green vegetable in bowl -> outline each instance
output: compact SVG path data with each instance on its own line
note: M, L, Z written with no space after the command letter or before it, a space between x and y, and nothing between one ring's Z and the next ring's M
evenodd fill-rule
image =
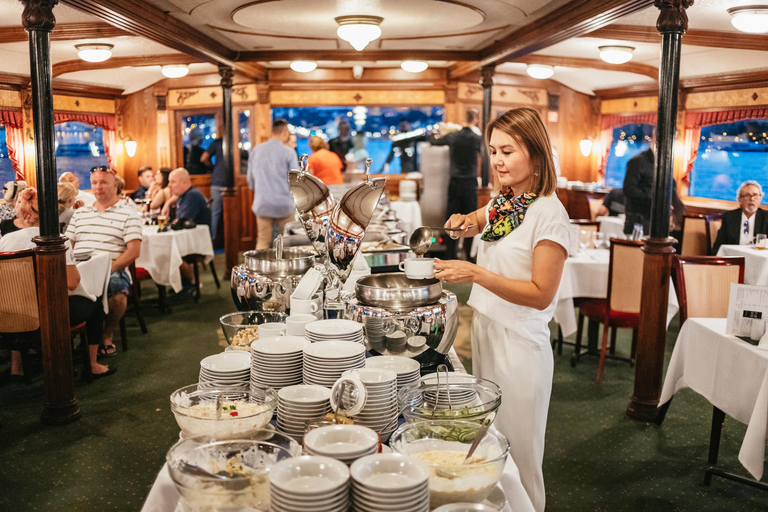
M478 428L459 425L451 426L435 426L422 427L418 429L418 434L419 438L428 438L465 443L471 443L477 435Z

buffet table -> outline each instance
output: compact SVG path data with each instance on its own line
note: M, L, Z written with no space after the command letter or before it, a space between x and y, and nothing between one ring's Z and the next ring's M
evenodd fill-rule
M143 231L143 236L140 255L135 262L136 266L146 269L155 283L162 286L170 286L177 292L182 291L182 285L180 269L184 256L199 254L204 256L206 264L213 259L214 251L208 226L198 225L193 229L170 231L158 233L157 226L144 226Z
M759 250L751 245L722 245L718 251L717 256L736 256L745 258L745 262L744 283L748 285L768 286L768 250Z
M669 402L677 391L687 387L706 398L710 403L728 415L748 426L739 453L739 460L752 476L759 480L763 474L766 440L768 436L768 350L759 348L726 333L726 319L698 318L689 318L680 331L665 378L659 404Z

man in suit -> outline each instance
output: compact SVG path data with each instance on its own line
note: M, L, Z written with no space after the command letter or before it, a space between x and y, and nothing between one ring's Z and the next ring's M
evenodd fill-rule
M768 212L759 208L763 195L762 187L757 181L749 180L740 185L737 192L737 196L740 208L726 212L722 215L722 223L713 248L716 254L721 245L746 245L752 242L755 235L760 234L768 234Z

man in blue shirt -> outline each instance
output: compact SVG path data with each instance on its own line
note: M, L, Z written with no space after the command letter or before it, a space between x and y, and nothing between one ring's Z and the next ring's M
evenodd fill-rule
M151 167L146 166L139 169L138 174L139 187L130 195L133 200L143 200L146 198L146 194L152 183L154 178L154 174Z
M290 135L287 120L278 119L273 122L271 139L254 147L249 157L247 179L249 187L254 191L252 210L257 218L257 241L256 250L269 248L272 238L273 225L277 225L279 233L283 231L285 224L293 218L295 207L290 191L288 180L288 171L299 168L296 152L286 145Z
M212 222L211 225L211 238L215 240L217 237L219 225L223 214L223 205L221 192L225 184L225 172L222 145L222 138L216 138L208 147L201 157L201 162L207 166L214 168L211 177L210 195L212 200L211 207Z
M190 176L187 170L183 168L178 168L170 173L169 180L169 186L172 196L176 198L176 219L184 218L193 220L197 224L203 224L211 227L211 213L206 200L199 190L191 184Z

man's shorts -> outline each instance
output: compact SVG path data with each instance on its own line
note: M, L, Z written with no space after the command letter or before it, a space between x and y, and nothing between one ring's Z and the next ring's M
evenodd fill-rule
M131 284L131 280L129 272L125 269L121 269L116 271L111 272L108 287L108 297L111 297L120 294L128 295Z

